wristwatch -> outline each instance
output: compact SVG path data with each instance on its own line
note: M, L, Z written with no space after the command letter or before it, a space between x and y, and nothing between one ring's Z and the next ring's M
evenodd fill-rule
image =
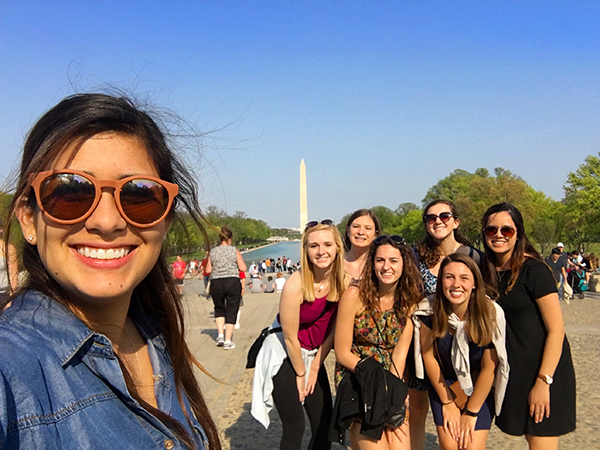
M546 384L551 385L553 382L553 377L549 375L543 374L538 374L538 378L539 378L545 382Z

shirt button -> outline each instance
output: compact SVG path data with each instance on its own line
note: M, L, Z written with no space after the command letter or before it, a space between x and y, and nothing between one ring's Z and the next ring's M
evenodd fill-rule
M168 440L164 440L164 446L167 450L171 450L174 446L174 442L172 440L166 439Z

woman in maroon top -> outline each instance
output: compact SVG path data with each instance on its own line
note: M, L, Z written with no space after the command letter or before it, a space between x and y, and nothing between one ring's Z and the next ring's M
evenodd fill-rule
M309 449L330 449L327 437L332 411L332 398L327 375L323 362L333 346L333 336L332 327L337 309L337 303L345 286L343 263L343 246L340 234L331 220L319 222L308 222L302 237L301 270L292 274L285 284L281 295L279 319L283 332L287 356L278 373L273 377L273 400L282 421L283 433L280 449L300 449L305 427L303 405L309 418L312 434Z

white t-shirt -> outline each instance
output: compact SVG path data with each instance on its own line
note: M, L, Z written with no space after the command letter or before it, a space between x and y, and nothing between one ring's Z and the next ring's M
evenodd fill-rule
M277 292L281 292L286 281L286 279L284 278L276 278L275 281L276 286L276 290Z

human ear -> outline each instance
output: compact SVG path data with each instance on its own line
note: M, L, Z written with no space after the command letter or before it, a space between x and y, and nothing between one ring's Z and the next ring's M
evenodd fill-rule
M455 219L454 222L455 222L454 227L453 229L457 229L459 227L460 223L460 219Z
M27 242L33 245L36 245L37 239L35 212L28 204L28 197L22 197L19 201L15 211L16 216L19 222L23 235Z

